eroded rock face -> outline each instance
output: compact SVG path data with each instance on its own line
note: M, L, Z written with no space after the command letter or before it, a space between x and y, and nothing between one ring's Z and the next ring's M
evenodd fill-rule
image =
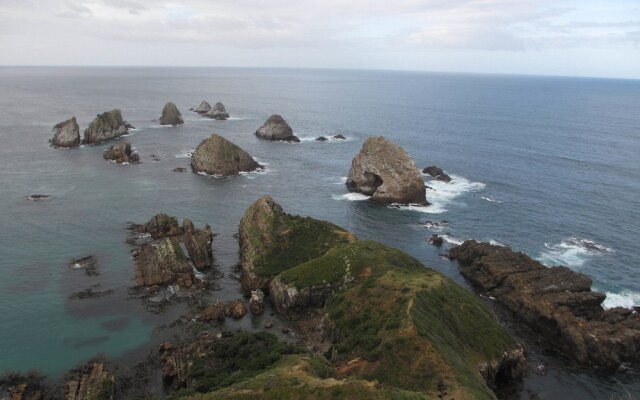
M300 142L299 138L293 135L292 129L283 117L277 114L273 114L266 121L255 133L259 138L272 141L279 141Z
M206 112L205 116L217 120L225 120L229 118L229 114L226 110L225 106L221 102L217 102L208 112Z
M486 362L482 362L479 367L480 373L484 379L488 387L493 389L502 384L508 382L513 382L518 380L526 373L526 361L524 349L520 345L515 348L505 351L500 359L496 359Z
M253 315L262 315L264 312L264 293L259 289L251 291L250 305L250 309Z
M137 231L150 234L154 239L158 239L166 237L172 237L181 235L182 231L179 226L177 218L163 213L160 213L151 218L146 224L136 228Z
M206 101L203 100L200 104L194 111L195 112L201 114L205 114L211 110L211 108L210 104Z
M70 119L56 124L53 128L54 135L51 141L52 145L56 147L66 148L77 147L80 145L80 139L79 124L78 126L75 116Z
M162 375L163 386L166 391L174 391L183 388L187 386L188 379L189 361L183 351L169 342L165 342L160 345L159 350L160 361L163 364Z
M461 273L472 283L495 298L530 326L541 333L555 349L562 351L578 362L588 367L606 369L615 369L624 361L638 361L640 357L640 315L629 310L612 309L604 310L601 305L606 296L601 293L591 291L591 280L584 275L563 267L548 268L524 254L514 252L508 248L470 240L450 250L450 257L459 261Z
M213 239L213 234L210 227L207 223L202 230L195 229L193 223L188 219L183 220L183 234L182 239L188 251L189 256L197 269L200 270L204 270L210 268L213 263L212 243Z
M176 105L171 102L167 102L162 111L162 115L160 119L160 125L169 125L176 126L184 123L180 112Z
M445 173L442 169L434 165L433 166L429 166L424 168L422 172L422 173L427 174L436 179L447 183L451 181L451 177Z
M371 199L377 202L385 204L417 204L424 205L428 204L425 198L426 194L424 182L411 157L398 145L389 141L383 137L370 137L365 142L359 154L353 159L346 184L349 190L372 196Z
M127 133L129 128L126 126L128 125L123 119L121 110L115 108L114 110L100 114L91 122L89 126L84 132L84 138L83 142L86 144L96 144L119 137Z
M269 283L269 291L272 305L280 314L290 316L295 315L309 308L322 308L329 297L344 287L344 283L339 281L337 282L329 282L317 285L302 286L297 284L296 282L288 283L283 282L278 276Z
M235 320L240 319L247 314L247 309L243 302L239 300L235 300L226 304L225 309L225 316L234 318Z
M224 302L220 300L216 300L213 304L207 307L202 311L199 314L196 318L198 321L205 322L213 322L217 321L220 322L224 321L225 317L226 306Z
M239 174L241 172L248 172L263 168L249 154L238 146L219 135L215 134L209 138L202 141L198 146L192 156L191 161L191 167L194 172L199 172L222 177Z
M165 238L152 243L144 244L134 256L136 282L138 286L150 286L167 284L176 282L179 286L188 288L195 284L195 278L193 275L190 264L176 240L168 238Z
M104 152L103 157L106 160L112 161L118 164L127 163L139 163L139 158L138 154L132 152L131 144L127 141L123 141L114 145L109 148Z
M107 371L103 363L94 362L75 372L73 378L66 383L66 389L65 400L113 400L115 397L115 377Z

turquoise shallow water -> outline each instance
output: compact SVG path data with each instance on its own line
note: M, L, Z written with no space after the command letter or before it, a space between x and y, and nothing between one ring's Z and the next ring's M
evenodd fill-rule
M638 230L640 210L640 111L640 83L636 81L498 76L479 76L363 71L318 71L229 69L56 68L0 68L0 138L1 204L0 255L0 371L36 369L55 376L100 352L115 358L146 343L155 334L154 327L179 315L180 306L164 316L148 313L127 291L134 283L126 229L128 221L143 222L159 211L192 219L198 226L209 223L218 234L213 243L222 277L217 279L217 297L232 299L242 295L230 272L237 261L237 242L233 237L244 209L263 194L270 194L290 212L330 220L356 233L359 237L380 240L405 251L462 283L454 263L444 260L425 239L436 231L424 228L425 220L449 220L449 226L439 231L451 243L470 238L506 243L550 265L566 265L592 276L595 288L609 293L608 305L640 303ZM352 158L369 135L384 135L404 146L420 168L436 163L455 178L449 185L428 181L430 208L401 209L376 206L347 193L344 183ZM142 165L118 166L103 161L103 146L58 151L48 146L52 125L75 115L83 130L97 113L121 107L125 118L137 128L127 138L141 155ZM219 180L171 170L189 165L188 153L209 134L219 133L245 149L268 167L265 172ZM620 388L608 379L559 371L530 381L542 392L554 397L563 386L571 388L574 398L600 398ZM271 113L282 113L302 140L300 144L267 143L252 134ZM223 101L233 118L227 122L205 119L187 110L203 101ZM66 266L69 259L91 254L98 256L100 276L89 277ZM182 127L160 127L157 120L166 101L176 102L186 122ZM116 292L101 299L70 300L69 295L95 284ZM346 135L347 141L316 142L316 136ZM24 196L37 193L53 195L48 201L25 201ZM629 383L631 390L639 390L636 382Z

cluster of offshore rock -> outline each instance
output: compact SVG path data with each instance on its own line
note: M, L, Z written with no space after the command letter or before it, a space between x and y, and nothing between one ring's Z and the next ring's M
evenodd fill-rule
M561 351L582 365L604 369L616 369L625 361L640 361L640 314L630 309L619 307L604 310L602 304L606 295L591 290L592 281L586 276L565 267L546 267L523 253L514 252L509 248L470 240L450 250L450 258L459 261L461 274L474 285L494 298L527 324L542 334L554 348Z
M97 115L95 118L84 131L84 138L81 143L88 144L98 144L108 140L117 138L127 133L129 129L134 128L129 124L123 120L121 110L116 109ZM77 147L81 144L80 135L80 129L75 117L57 124L53 127L54 135L51 140L52 146L63 148L68 148Z
M211 118L217 120L227 120L230 116L222 102L216 102L213 107L206 101L204 99L199 106L195 109L193 111L206 117Z

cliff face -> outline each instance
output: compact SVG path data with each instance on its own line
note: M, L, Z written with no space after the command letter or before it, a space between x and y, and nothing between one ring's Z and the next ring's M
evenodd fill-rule
M425 198L426 192L424 182L418 170L410 156L399 146L382 137L370 137L364 143L361 150L352 161L346 184L350 190L371 196L372 200L385 204L428 204Z
M538 331L557 349L564 351L567 356L586 366L607 369L616 369L623 361L640 361L640 315L630 309L618 308L604 310L601 305L606 296L601 293L591 291L592 280L584 275L563 267L548 268L522 253L513 252L510 248L470 240L450 250L450 257L459 261L461 273L472 283L495 298L531 327Z

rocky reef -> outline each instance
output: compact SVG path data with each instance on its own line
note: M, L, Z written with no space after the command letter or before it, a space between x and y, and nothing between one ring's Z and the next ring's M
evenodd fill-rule
M293 135L293 130L282 116L275 114L269 117L265 122L255 133L259 138L272 141L277 141L300 142L299 138Z
M167 102L162 110L162 114L160 120L160 125L168 125L175 126L180 125L184 123L184 121L180 112L176 105L172 102Z
M227 112L225 107L223 103L219 102L217 102L210 110L205 113L204 112L204 116L215 119L216 120L227 120L229 117L229 113Z
M108 372L104 364L99 362L90 362L85 366L72 372L70 377L65 386L65 400L115 400L115 377Z
M384 204L417 204L424 205L428 204L425 198L426 192L423 179L411 158L402 147L382 137L370 137L364 143L361 150L352 161L346 184L349 190L371 196L371 200Z
M422 172L423 173L429 175L435 179L438 180L442 181L447 183L451 181L451 177L447 174L439 167L438 167L434 165L433 166L429 166L424 168Z
M65 148L78 147L80 144L80 137L79 126L74 116L70 119L56 124L53 128L54 135L51 141L52 146L56 147Z
M191 161L191 166L193 171L221 177L239 174L241 172L249 172L263 168L248 153L233 143L219 135L213 134L212 136L202 141L198 146L192 156Z
M84 132L84 138L83 143L88 144L98 144L121 136L127 133L130 126L123 119L121 110L115 108L114 110L97 115Z
M193 110L195 112L201 114L205 114L211 110L211 106L210 105L207 101L203 100L197 108Z
M132 150L131 145L128 141L124 141L114 145L109 148L103 153L103 157L105 160L112 161L118 164L128 163L135 164L140 163L140 158L138 153L133 153Z
M462 275L478 288L492 296L500 303L513 312L516 316L541 334L555 350L559 350L578 363L586 367L613 370L623 362L640 360L640 315L632 310L619 307L605 310L601 305L606 295L591 290L592 281L586 276L565 267L547 267L519 252L514 252L509 248L470 240L450 250L450 259L458 260Z

